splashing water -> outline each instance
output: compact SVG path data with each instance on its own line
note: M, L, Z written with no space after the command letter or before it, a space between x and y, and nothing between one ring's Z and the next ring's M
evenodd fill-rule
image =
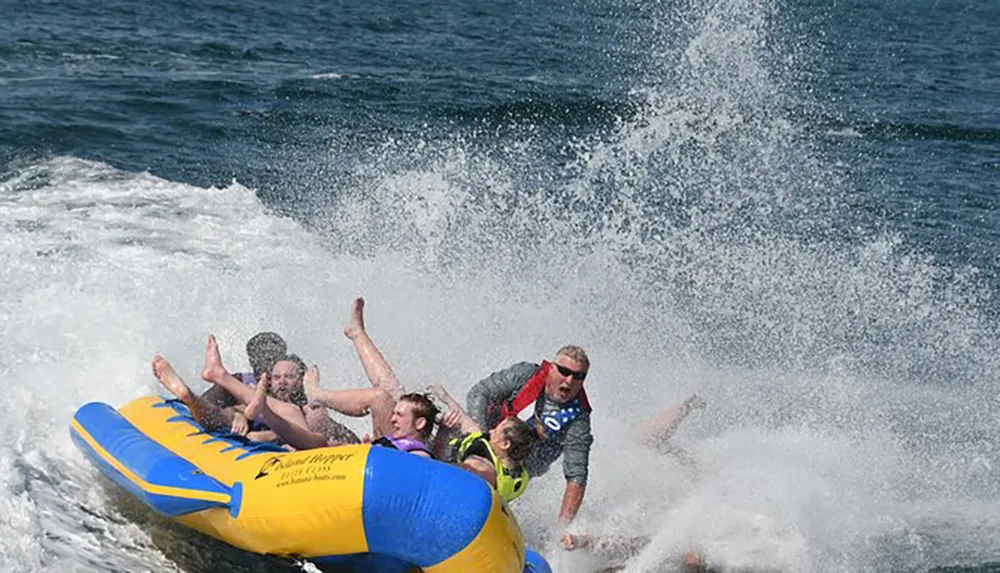
M350 347L339 334L351 297L363 293L369 301L368 327L410 387L442 379L459 395L486 373L518 360L540 360L568 341L586 347L595 365L587 387L596 405L591 481L578 528L601 532L649 535L651 543L627 564L630 571L660 571L690 547L703 550L713 564L736 569L792 571L918 570L949 563L981 563L1000 557L996 420L990 413L1000 339L988 317L988 296L973 269L949 268L907 244L898 234L867 223L843 201L850 173L831 165L789 108L799 105L795 74L809 63L795 48L775 41L780 6L772 1L724 0L703 4L657 7L647 42L646 78L635 89L640 111L606 131L560 142L572 160L555 162L547 135L494 138L477 129L446 131L441 137L391 138L363 149L334 149L330 156L355 157L349 182L292 219L269 210L242 185L204 189L63 156L11 165L0 186L4 298L0 303L8 334L0 342L0 371L12 382L0 403L0 569L40 571L66 568L196 570L208 566L180 557L206 548L148 516L140 517L100 485L67 439L67 425L74 409L90 399L116 403L158 389L147 368L153 352L163 352L194 382L206 334L218 334L227 364L242 365L241 343L261 328L284 333L297 352L320 365L327 386L364 384ZM693 391L705 396L710 408L693 415L676 438L698 461L696 474L633 445L630 433L641 419ZM538 541L551 526L562 486L558 470L536 484L516 510L530 538ZM555 561L583 559L550 552Z

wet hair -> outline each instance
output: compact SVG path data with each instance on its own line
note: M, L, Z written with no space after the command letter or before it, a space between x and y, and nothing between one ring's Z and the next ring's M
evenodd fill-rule
M287 353L287 344L281 336L272 332L260 332L249 339L246 345L246 352L254 374L258 376L272 369L275 362Z
M421 434L426 438L432 434L436 417L439 413L439 410L429 398L426 394L418 393L410 393L400 396L398 401L403 402L407 402L413 405L414 418L417 419L423 418L426 422Z
M510 441L510 445L508 451L508 456L515 462L520 464L530 456L537 442L537 432L526 422L513 416L503 429L503 437Z
M287 354L278 357L271 365L271 371L278 362L289 361L296 364L300 380L303 379L308 368L303 360L297 354ZM299 387L293 390L289 398L290 403L300 406L305 406L309 402L304 392L304 388L301 384Z
M303 359L296 354L293 353L284 355L276 359L274 363L285 361L289 361L296 364L298 372L300 378L303 378L308 368Z
M581 347L573 345L565 345L556 352L556 357L563 355L575 361L583 364L589 368L590 366L590 362L586 352Z

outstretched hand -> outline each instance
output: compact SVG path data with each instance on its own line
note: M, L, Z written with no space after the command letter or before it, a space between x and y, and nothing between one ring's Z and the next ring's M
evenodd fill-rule
M561 548L567 551L572 551L576 549L593 549L594 543L594 537L588 534L574 534L567 532L563 532L559 541Z
M561 548L567 551L572 551L576 549L581 549L590 548L590 537L587 535L577 535L567 532L563 532L559 541Z
M440 426L449 430L456 430L461 424L462 414L454 410L450 410L444 414L440 421Z
M426 392L439 401L444 406L449 409L455 410L460 408L454 398L447 391L443 384L439 383L431 383L426 388Z
M303 390L310 405L316 406L320 405L319 398L322 392L319 385L320 377L320 373L317 365L313 365L308 368L303 377Z
M307 382L317 384L319 383L320 375L318 365L314 364L307 369L303 376L303 382Z
M234 434L246 437L249 432L249 424L247 419L241 412L234 412L230 431Z

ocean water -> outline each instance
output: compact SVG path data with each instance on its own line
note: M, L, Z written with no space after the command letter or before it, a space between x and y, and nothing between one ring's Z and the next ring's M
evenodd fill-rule
M159 389L148 363L160 351L195 383L206 336L218 335L226 364L242 367L245 338L262 329L280 331L333 388L366 384L342 328L353 296L366 296L370 331L410 388L441 380L460 395L482 376L516 361L545 359L566 342L584 345L594 363L587 387L596 409L590 485L576 528L594 533L649 535L652 543L625 565L630 572L669 571L692 546L724 570L808 572L893 571L991 571L1000 567L999 328L1000 185L1000 4L988 2L793 0L498 2L483 5L435 0L399 4L171 0L154 4L49 0L24 4L4 1L0 35L0 370L6 382L0 413L0 571L296 571L296 564L256 558L169 525L106 486L70 443L67 425L77 406L94 399L116 404ZM629 433L642 419L696 391L710 404L683 424L674 440L697 460L697 473L634 446ZM526 535L563 571L593 571L602 565L579 554L560 554L548 541L563 484L557 468L515 506Z

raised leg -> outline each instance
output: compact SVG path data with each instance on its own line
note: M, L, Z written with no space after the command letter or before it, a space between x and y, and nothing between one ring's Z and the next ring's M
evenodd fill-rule
M353 417L372 416L373 431L376 437L392 434L391 415L397 401L387 391L381 388L332 390L314 389L308 394L311 405L319 405Z
M228 417L226 410L218 407L212 402L195 394L179 376L171 364L163 356L156 354L151 363L154 375L158 381L186 405L199 423L208 430L214 430L226 427L232 423L232 412L228 411Z
M205 354L205 364L201 375L205 380L222 388L231 395L241 404L249 404L255 394L255 389L245 384L240 380L231 375L223 366L215 337L209 336ZM280 416L293 421L303 417L299 407L293 404L279 400L269 396L267 399L268 407ZM304 419L300 427L305 428Z
M351 309L351 317L344 331L345 336L353 342L366 375L373 386L377 388L382 388L389 392L395 400L405 392L393 370L365 330L364 321L364 299L360 297L353 301Z
M657 448L672 437L683 420L695 409L702 409L706 407L706 402L697 395L693 395L683 401L662 410L640 425L635 431L636 439L641 443L650 447Z
M483 430L478 424L447 391L442 384L433 384L427 387L428 392L439 400L450 412L454 412L459 418L459 430L464 433L482 432Z
M329 445L357 444L361 441L357 435L349 428L333 419L329 416L325 407L314 405L309 405L304 408L306 422L310 430L320 433L326 436Z

